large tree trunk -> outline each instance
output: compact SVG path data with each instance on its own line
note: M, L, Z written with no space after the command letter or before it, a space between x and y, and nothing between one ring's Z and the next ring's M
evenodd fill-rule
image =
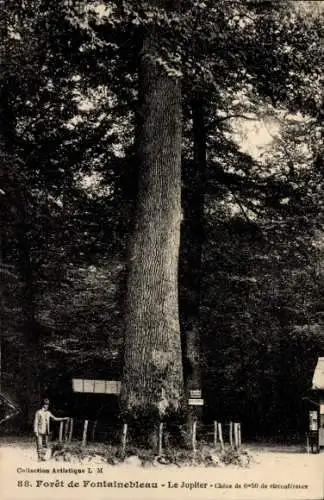
M188 398L192 391L202 390L202 368L200 320L201 273L203 244L205 236L204 211L204 198L206 167L206 135L204 119L204 103L198 91L193 97L191 102L193 129L194 161L186 169L183 176L184 184L184 197L183 201L184 215L181 244L182 251L181 276L182 285L180 306L181 310L184 363L185 371L185 384ZM197 419L201 414L201 406L189 407L188 416L188 425L190 429L193 420Z
M44 353L41 344L41 339L42 329L36 317L36 309L35 288L33 266L30 241L28 233L28 226L26 208L24 200L20 200L21 205L18 211L21 218L17 225L17 247L19 254L19 272L22 280L23 288L22 304L23 320L22 327L25 351L22 366L23 375L21 385L23 396L24 409L26 413L28 426L32 422L35 412L39 406L41 394L42 380L41 382Z
M124 414L133 419L147 422L146 429L149 433L149 423L180 411L183 399L183 376L180 329L178 311L178 260L180 237L181 203L181 90L179 81L166 75L150 57L153 53L154 34L144 41L140 63L141 109L140 115L143 121L140 125L139 150L138 192L134 231L130 238L125 330L125 357L121 401Z

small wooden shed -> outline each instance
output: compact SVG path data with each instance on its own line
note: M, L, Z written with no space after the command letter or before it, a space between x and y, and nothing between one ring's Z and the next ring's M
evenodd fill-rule
M88 373L87 379L79 375L72 379L72 396L71 401L74 405L71 409L75 416L96 420L113 420L117 418L119 413L119 396L121 384L120 380L108 380L101 376L100 379Z
M312 384L312 389L317 396L316 398L318 402L317 422L318 434L318 443L319 447L324 447L324 357L319 357L316 365L313 377Z

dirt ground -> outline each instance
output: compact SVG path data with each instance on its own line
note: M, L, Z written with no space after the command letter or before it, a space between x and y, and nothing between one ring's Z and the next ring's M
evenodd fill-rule
M324 452L317 454L308 454L302 446L279 446L248 444L244 447L252 457L251 463L245 468L232 465L200 468L189 465L180 468L174 465L158 465L154 467L143 467L135 460L115 466L105 463L100 456L80 460L62 461L52 458L45 462L38 463L33 440L11 439L0 439L0 497L5 500L51 498L74 499L91 498L134 499L141 498L156 499L187 498L188 496L200 499L278 499L293 500L297 499L324 500Z

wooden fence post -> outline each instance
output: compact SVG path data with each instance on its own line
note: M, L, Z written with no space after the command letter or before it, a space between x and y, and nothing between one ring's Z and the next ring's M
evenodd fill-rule
M73 418L70 418L69 424L70 422L69 432L68 441L70 442L72 441L73 429Z
M241 429L241 423L239 423L237 424L238 440L238 447L240 448L242 444Z
M70 419L69 419L65 421L64 422L64 441L67 442L68 438L69 425Z
M196 438L197 422L195 421L193 422L192 431L192 447L194 454L196 451Z
M235 422L234 425L234 445L236 449L239 449L239 445L238 432L238 423Z
M92 430L92 434L91 436L93 442L95 438L95 433L97 425L97 420L95 420L93 424Z
M229 425L229 439L230 447L233 448L233 422L230 422Z
M213 440L215 449L217 445L217 421L214 421L214 431L213 435L214 439Z
M158 448L158 456L160 456L162 455L163 447L163 423L162 421L159 425L159 431Z
M63 421L61 421L59 427L59 442L61 443L63 440L63 425L64 425Z
M220 423L218 423L218 431L219 439L221 447L221 449L223 452L225 448L224 445L222 429L222 424Z
M126 452L127 433L128 429L128 425L129 424L125 423L123 425L122 435L121 444L121 450L122 456L125 456Z
M87 440L87 434L88 424L88 420L85 420L84 423L83 433L82 440L82 446L86 446Z

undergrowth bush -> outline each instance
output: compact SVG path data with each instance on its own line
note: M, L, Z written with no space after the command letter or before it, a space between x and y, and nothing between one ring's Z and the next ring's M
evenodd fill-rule
M138 464L144 467L163 465L186 466L190 465L195 466L220 467L230 465L241 467L248 467L252 460L252 456L244 449L239 450L228 448L223 451L214 449L206 445L202 445L194 452L185 448L176 448L170 447L164 450L162 454L158 456L151 450L133 447L127 448L124 456L122 455L119 446L103 445L84 447L78 445L57 443L52 447L52 457L56 460L71 461L98 460L111 465L117 465L124 462L127 464Z

